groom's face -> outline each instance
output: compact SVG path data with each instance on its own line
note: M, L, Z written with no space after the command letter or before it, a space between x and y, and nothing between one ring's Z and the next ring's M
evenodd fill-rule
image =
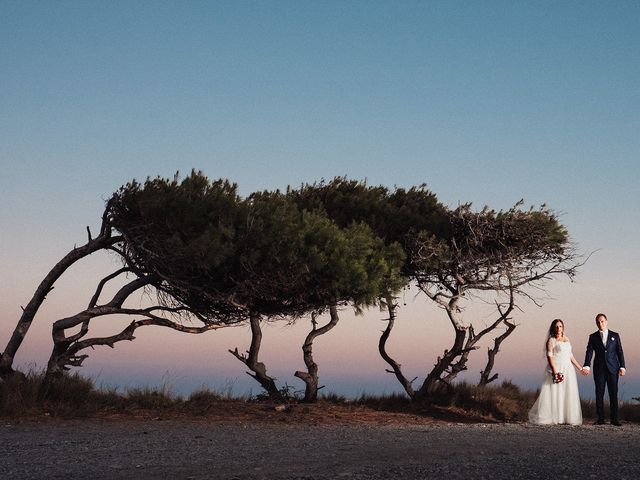
M596 320L596 324L600 332L606 329L607 327L607 321L606 317L602 316L598 316Z

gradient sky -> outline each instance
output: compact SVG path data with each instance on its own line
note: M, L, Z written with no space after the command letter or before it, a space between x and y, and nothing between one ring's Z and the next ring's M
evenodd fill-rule
M524 302L516 320L521 324L499 355L496 371L522 385L537 385L545 363L541 351L547 326L554 317L564 318L579 362L596 312L607 312L611 328L622 333L629 373L622 387L623 399L640 395L640 353L637 314L640 223L640 2L542 1L305 2L5 1L0 3L0 342L3 349L21 311L46 273L73 245L85 243L87 225L97 230L105 199L124 182L200 169L211 178L224 177L238 183L243 194L342 175L392 187L426 183L448 206L466 202L503 209L523 198L528 206L545 203L559 213L581 252L595 252L574 284L561 281L548 283L550 298L541 309ZM136 342L94 352L83 371L108 385L168 384L180 392L203 385L258 391L227 349L248 346L248 330L242 328L195 337L141 329ZM343 323L316 345L321 378L328 390L349 393L398 390L375 349L383 314L373 311L358 319L345 311ZM111 256L98 255L71 269L50 295L18 357L19 364L41 366L49 354L51 321L83 309L97 280L116 266ZM410 295L393 346L409 377L422 377L451 339L444 314ZM264 360L282 384L303 386L291 373L304 366L299 349L307 324L269 327L265 333ZM584 395L592 394L592 379L579 380ZM480 362L472 363L468 379L476 381Z

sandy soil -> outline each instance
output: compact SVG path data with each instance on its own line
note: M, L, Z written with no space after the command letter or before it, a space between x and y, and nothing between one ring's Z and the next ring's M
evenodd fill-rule
M366 479L470 478L495 480L517 478L599 478L640 479L640 425L629 424L622 427L585 425L580 427L561 426L545 427L514 423L483 423L482 418L456 417L456 411L449 411L441 417L400 413L378 412L363 408L297 406L287 411L277 411L272 407L258 406L249 409L231 406L200 417L184 416L157 417L153 413L86 419L63 420L41 417L18 420L0 419L0 443L3 447L0 459L0 478L23 479L110 479L114 478L249 479L326 479L343 478Z

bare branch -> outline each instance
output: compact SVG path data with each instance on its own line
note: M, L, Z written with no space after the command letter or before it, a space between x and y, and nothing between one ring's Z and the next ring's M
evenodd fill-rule
M93 296L89 303L88 307L89 309L95 307L105 285L111 280L123 273L130 271L130 269L124 267L103 278L99 283Z
M82 361L88 357L87 355L77 356L77 353L87 348L93 348L96 346L105 345L114 348L116 343L121 341L128 340L130 341L135 339L134 332L138 327L152 325L165 327L185 333L194 334L198 334L225 327L222 325L210 324L199 327L189 327L169 320L155 317L157 318L145 318L131 322L127 327L117 334L105 337L98 337L74 342L57 360L64 370L67 365L77 366L81 366Z

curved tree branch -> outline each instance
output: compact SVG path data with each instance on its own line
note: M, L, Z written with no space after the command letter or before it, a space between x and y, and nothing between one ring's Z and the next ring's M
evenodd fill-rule
M487 357L488 355L486 366L481 372L479 384L481 386L487 385L498 378L498 374L490 375L494 366L496 356L499 351L500 344L516 329L516 325L504 319L504 323L507 327L504 333L494 339L494 348L488 348Z
M387 326L380 338L378 346L379 353L386 362L390 365L392 370L385 370L389 373L393 373L403 387L405 391L410 398L414 398L415 394L413 387L413 383L417 378L417 377L410 381L405 377L401 369L401 365L392 358L386 351L386 343L390 335L395 323L397 305L392 298L388 298L386 302L387 308L389 315Z
M92 308L96 306L97 303L105 285L111 280L117 277L121 274L130 271L130 269L124 267L103 278L99 283L94 294L89 303L88 308Z
M78 355L79 352L87 348L104 345L114 348L116 343L122 341L127 340L131 341L135 339L134 333L136 329L142 326L154 325L168 328L186 333L194 334L198 334L225 327L227 325L222 325L210 324L199 327L188 327L161 317L155 317L135 320L119 333L111 336L94 338L78 341L68 348L65 353L57 359L58 363L62 370L68 369L67 366L75 366L80 367L88 355Z
M317 328L316 312L312 312L312 329L308 334L302 347L304 361L307 368L307 372L297 371L293 374L305 382L305 395L302 401L307 403L316 402L318 395L318 390L323 387L318 387L318 367L313 358L312 352L313 342L318 336L323 335L335 327L339 320L336 304L329 307L330 321L321 328Z
M158 315L159 312L179 315L186 314L195 314L186 306L171 307L161 306L154 306L143 308L124 308L123 304L131 295L140 289L152 283L154 277L150 276L137 278L122 286L108 303L99 306L95 305L100 292L105 283L122 273L127 269L121 269L102 279L90 303L94 305L70 317L61 319L53 323L52 330L52 336L54 344L48 364L47 371L48 376L56 375L67 369L69 365L80 367L87 355L76 355L79 351L95 345L105 344L112 346L117 341L124 339L133 339L132 332L141 326L148 325L156 325L163 326L188 333L199 333L224 326L227 324L207 321L197 316L203 323L204 327L188 327ZM108 315L136 315L146 317L133 323L117 335L96 339L81 340L88 334L90 321L95 318ZM81 324L80 331L67 337L66 331Z

